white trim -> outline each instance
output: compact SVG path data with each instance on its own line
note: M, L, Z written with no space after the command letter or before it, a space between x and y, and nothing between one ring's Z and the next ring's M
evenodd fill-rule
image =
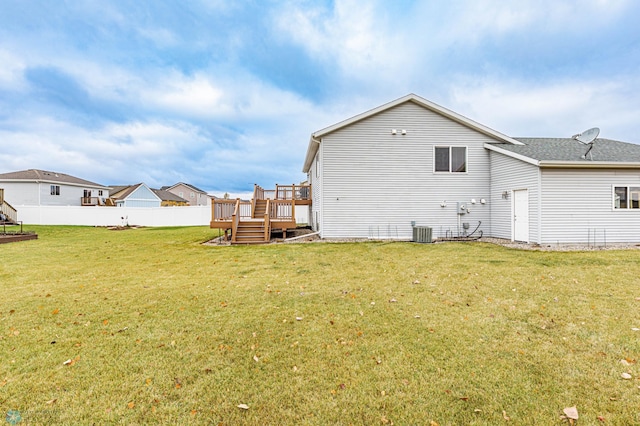
M484 148L497 152L510 157L514 158L539 167L540 163L539 161L523 155L515 153L511 151L503 149L489 143L485 143Z
M523 143L448 109L434 103L414 94L409 94L402 97L337 123L315 132L311 136L308 147L302 172L307 172L318 148L319 140L328 134L367 118L392 108L406 102L412 102L456 122L488 136L501 142L516 145L524 145Z
M469 150L468 146L464 145L439 145L435 144L437 145L433 145L433 152L432 150L433 158L433 162L432 173L437 174L442 174L461 175L468 174L469 170L469 166L468 155ZM457 172L452 170L452 159L451 148L465 148L465 172ZM436 148L449 148L449 162L448 171L436 171Z
M617 212L626 212L624 211L633 212L640 212L640 208L631 208L631 193L630 188L633 187L640 188L640 184L611 184L611 207L612 211ZM615 189L616 187L626 188L627 202L627 208L615 208Z
M539 161L539 167L544 168L587 168L610 169L640 169L640 162L623 162L601 161L559 161L546 160L544 161Z

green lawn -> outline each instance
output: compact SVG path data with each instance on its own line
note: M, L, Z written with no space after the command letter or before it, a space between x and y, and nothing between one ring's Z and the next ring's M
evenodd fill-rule
M560 252L519 251L481 243L416 244L406 243L327 243L221 247L200 244L218 233L206 228L135 229L122 231L79 227L28 227L38 232L40 240L0 245L0 415L19 415L26 424L318 424L413 424L430 425L561 424L562 408L577 406L581 424L640 425L640 330L640 251Z

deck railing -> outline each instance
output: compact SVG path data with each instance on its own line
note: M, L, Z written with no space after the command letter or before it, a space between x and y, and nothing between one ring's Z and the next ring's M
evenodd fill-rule
M237 240L237 232L239 224L240 218L240 199L237 199L236 202L232 216L232 235L232 242L236 242Z
M267 198L264 219L264 241L269 241L271 233L271 222L270 218L271 204L271 200Z
M280 185L276 184L276 190L266 190L255 183L254 188L254 193L253 198L259 200L271 199L274 200L311 200L311 185L298 185L294 184L290 185Z
M280 185L276 184L276 193L275 195L276 199L283 200L311 200L311 185L298 185L294 184L290 185Z
M3 200L3 201L0 205L0 213L1 213L8 218L9 222L18 223L17 216L17 210L10 205L10 204Z
M295 200L274 200L270 205L269 215L271 220L278 221L295 222Z
M98 197L81 197L81 205L84 206L94 206L101 205L101 199Z
M250 202L244 202L239 199L234 200L220 199L214 199L212 205L212 216L214 221L230 221L235 213L236 205L238 206L238 217L241 219L251 217L251 209L252 207Z

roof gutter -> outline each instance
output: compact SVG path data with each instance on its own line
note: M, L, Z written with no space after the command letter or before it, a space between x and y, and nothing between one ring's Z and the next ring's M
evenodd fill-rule
M551 161L548 160L544 161L539 161L539 168L578 168L601 169L640 169L640 162L622 162L600 161Z
M315 134L312 134L309 143L305 160L302 171L304 173L308 173L314 158L319 148L321 141L320 139L316 139Z

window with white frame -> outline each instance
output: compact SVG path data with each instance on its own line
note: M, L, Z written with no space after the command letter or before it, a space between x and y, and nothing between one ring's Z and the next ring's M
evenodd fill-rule
M615 186L613 194L614 200L614 209L640 209L640 186Z
M58 185L51 185L50 188L50 195L54 195L59 196L60 194L60 186Z
M434 149L434 171L437 172L463 173L467 171L466 162L467 164L467 151L466 147L452 146L436 146Z

